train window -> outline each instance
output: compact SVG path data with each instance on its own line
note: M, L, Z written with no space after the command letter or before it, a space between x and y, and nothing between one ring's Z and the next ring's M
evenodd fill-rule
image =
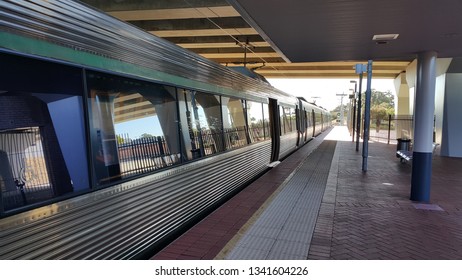
M265 127L264 123L263 104L258 102L247 101L247 105L248 121L250 140L252 143L261 141L265 140Z
M312 116L310 111L306 111L305 109L306 128L308 128L312 127Z
M263 104L263 109L264 125L265 139L271 139L270 123L269 112L269 105L267 104Z
M291 124L290 126L291 128L291 132L297 130L297 113L296 115L297 109L293 108L290 108L290 120L289 120Z
M244 146L248 144L248 132L246 128L246 117L244 113L245 101L241 99L237 98L226 97L222 97L223 124L224 130L224 134L225 146L227 150L228 150Z
M223 136L221 110L220 96L189 90L183 89L179 91L178 97L180 113L182 136L182 143L184 158L190 160L217 153L223 151Z
M82 72L78 69L53 63L5 54L0 54L0 75L2 79L0 86L0 194L3 211L7 211L42 202L77 191L89 189L87 154L82 96Z
M290 107L285 107L281 106L280 115L281 113L281 135L287 134L295 130L296 128L296 122L295 109Z
M284 110L283 106L279 106L279 110L280 126L280 135L284 135L285 133L285 131Z
M322 122L321 112L315 112L315 123L316 125L320 125Z
M97 73L88 72L87 81L89 92L89 103L90 133L94 173L96 184L101 185L139 174L148 172L174 165L181 162L180 158L176 101L176 90L172 87Z
M303 109L304 115L304 123L306 135L306 139L308 139L309 136L312 136L312 133L310 129L311 125L311 114L305 109Z

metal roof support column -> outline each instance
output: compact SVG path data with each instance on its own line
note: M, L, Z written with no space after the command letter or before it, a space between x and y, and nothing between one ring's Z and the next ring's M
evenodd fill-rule
M355 69L356 74L359 74L359 88L358 95L357 116L357 126L356 133L357 131L356 142L356 151L359 151L359 144L360 140L359 140L361 132L361 120L362 104L361 102L362 88L363 72L366 70L365 65L360 64L356 64Z
M435 103L436 65L437 53L432 51L424 52L418 54L416 89L414 121L414 142L412 170L411 191L410 199L416 201L429 202L430 196L432 165L433 121L434 117Z
M363 148L362 155L363 159L362 164L362 170L363 172L367 172L368 149L369 134L370 122L370 114L371 92L372 69L372 60L368 60L367 69L367 82L365 102L364 122L363 143Z

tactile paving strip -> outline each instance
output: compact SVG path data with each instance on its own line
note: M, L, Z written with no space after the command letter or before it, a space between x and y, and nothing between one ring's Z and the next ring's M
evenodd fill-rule
M311 154L307 158L293 176L250 228L245 233L225 258L230 259L307 259L310 243L315 226L322 198L324 193L331 164L337 141L330 141L326 140Z

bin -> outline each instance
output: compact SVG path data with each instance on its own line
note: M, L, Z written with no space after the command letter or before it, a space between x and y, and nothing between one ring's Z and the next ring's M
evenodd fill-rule
M398 138L397 141L397 151L403 150L408 151L410 150L410 146L411 140L409 139L404 139ZM397 157L399 157L398 154Z

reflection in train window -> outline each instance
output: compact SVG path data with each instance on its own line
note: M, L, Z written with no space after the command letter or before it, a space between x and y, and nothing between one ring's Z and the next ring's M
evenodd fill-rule
M54 196L53 185L49 178L43 146L41 133L39 127L31 127L27 128L21 128L10 130L0 131L0 187L2 194L5 210L8 210L16 206L25 205L30 203L37 202L37 198L51 198Z
M290 119L292 130L293 131L297 131L298 128L297 123L298 118L297 114L298 110L298 106L297 108L290 108Z
M280 111L281 131L281 135L284 135L294 131L296 131L296 109L288 106L280 106Z
M285 130L284 125L285 127L284 116L284 110L283 106L279 106L279 113L280 129L280 135L284 135L285 134Z
M315 125L317 126L322 124L322 116L320 111L316 111L315 114Z
M174 165L181 162L179 146L175 88L161 85L101 74L88 72L87 79L90 97L89 104L90 130L93 164L96 184L103 184L116 181L134 175L144 173Z
M179 89L178 96L182 135L181 139L184 158L190 160L217 153L223 151L223 135L221 115L220 96L184 89Z
M281 106L280 108L281 128L281 135L283 135L288 133L293 130L291 128L290 115L290 108Z
M246 129L246 117L244 113L245 101L241 99L237 98L226 97L222 97L223 122L224 130L224 134L225 146L227 150L245 146L248 144L248 132Z
M75 192L88 190L89 186L83 109L81 70L67 66L5 54L0 54L0 61L4 67L0 67L0 75L2 79L0 86L0 212L12 210L26 206L39 203Z
M265 130L264 121L263 108L262 103L250 101L247 101L248 122L249 128L250 139L252 143L261 141L265 140Z
M267 104L263 104L263 111L264 123L265 139L271 139L270 123L269 114L269 105Z
M307 129L311 128L313 126L312 121L312 115L311 111L306 111L306 109L303 111L305 112L306 126Z

